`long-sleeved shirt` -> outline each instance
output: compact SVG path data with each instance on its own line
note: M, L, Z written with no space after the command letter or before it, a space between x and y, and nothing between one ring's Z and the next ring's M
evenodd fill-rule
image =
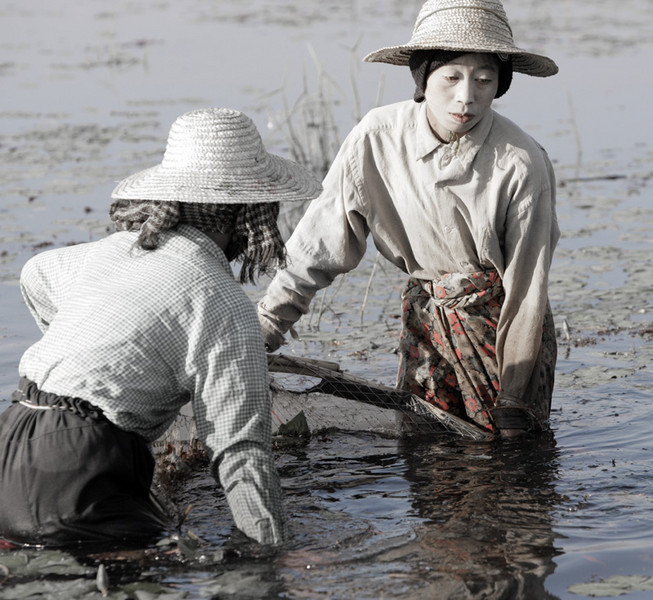
M44 252L27 262L20 277L23 297L44 335L24 353L19 366L20 375L32 380L45 392L81 398L100 408L108 419L123 430L135 432L151 442L167 430L184 404L191 400L198 436L207 446L213 472L222 485L237 526L249 536L263 543L275 543L284 539L285 517L281 503L281 488L271 452L270 396L266 356L255 308L235 279L225 256L217 244L194 227L182 225L175 231L164 232L158 249L147 252L136 247L137 232L118 232L98 241Z
M426 103L418 104L411 100L374 109L348 134L325 179L321 196L312 202L287 244L289 266L275 276L259 306L259 314L284 332L305 313L316 291L330 284L337 275L353 269L363 257L369 234L382 255L403 271L418 279L435 280L448 273L469 273L496 268L506 292L497 332L497 354L503 395L521 399L526 391L541 344L543 316L547 305L548 273L559 232L555 210L555 175L545 151L513 122L491 110L458 144L443 144L433 133L427 121Z

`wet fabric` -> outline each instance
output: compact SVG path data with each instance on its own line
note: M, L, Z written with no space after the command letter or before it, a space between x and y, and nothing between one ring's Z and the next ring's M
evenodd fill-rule
M120 430L82 400L41 393L32 382L22 379L20 385L24 396L14 396L12 405L0 415L0 493L0 535L14 542L55 546L81 541L146 540L154 538L166 528L167 518L150 490L154 469L154 460L144 440L136 434Z
M408 390L442 409L462 418L466 418L491 431L497 430L491 412L501 401L501 380L496 351L496 332L505 296L501 280L496 270L466 274L450 274L435 282L410 278L402 295L403 310L399 368L397 382L398 387ZM516 401L512 398L506 399L509 404L523 406L534 416L537 428L546 430L550 411L557 349L552 314L548 306L542 324L542 342L526 395Z

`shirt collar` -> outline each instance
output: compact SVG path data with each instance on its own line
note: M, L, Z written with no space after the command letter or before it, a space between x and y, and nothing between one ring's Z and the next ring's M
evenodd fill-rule
M486 116L469 132L460 139L460 143L455 156L464 168L469 166L485 141L490 131L494 117L494 111L490 110ZM428 121L426 107L426 102L422 102L418 108L416 144L416 158L421 161L434 152L444 152L451 148L450 144L442 143L433 132Z

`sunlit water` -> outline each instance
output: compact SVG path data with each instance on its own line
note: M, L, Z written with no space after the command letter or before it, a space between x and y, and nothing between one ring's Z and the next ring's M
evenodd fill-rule
M371 432L329 432L275 451L295 537L288 547L272 554L232 538L231 519L220 492L204 471L193 475L178 494L180 506L193 505L181 533L195 532L203 541L179 554L129 555L129 560L106 560L114 598L136 593L191 598L579 598L588 596L649 598L653 587L653 491L651 481L652 302L651 124L646 100L653 90L648 75L653 56L653 6L646 0L584 2L580 0L505 1L519 45L553 56L562 70L554 79L539 80L517 75L510 91L495 107L524 127L546 147L559 174L559 219L563 234L552 271L551 295L561 339L551 435L522 444L478 444L449 439L411 445ZM339 139L373 104L410 98L412 83L407 69L359 62L368 51L406 41L421 2L278 0L143 2L91 0L87 2L22 0L0 6L0 191L0 408L14 387L19 356L39 334L20 298L17 282L21 264L38 250L104 236L109 194L118 179L159 161L168 129L178 114L202 106L230 106L246 111L258 125L270 150L287 155L288 141L282 124L304 92L315 93L320 83L333 103ZM362 303L376 256L371 248L361 268L317 300L325 313L312 312L299 327L301 338L283 351L338 361L355 374L392 385L396 366L398 296L404 277L383 263L377 264L366 304ZM96 596L96 558L40 552L0 554L0 598ZM255 299L263 288L248 290Z

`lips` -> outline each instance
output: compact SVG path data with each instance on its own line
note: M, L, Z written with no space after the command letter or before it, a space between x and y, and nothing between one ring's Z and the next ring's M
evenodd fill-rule
M469 122L473 119L475 115L467 113L450 113L451 116L453 120L461 124L465 124Z

